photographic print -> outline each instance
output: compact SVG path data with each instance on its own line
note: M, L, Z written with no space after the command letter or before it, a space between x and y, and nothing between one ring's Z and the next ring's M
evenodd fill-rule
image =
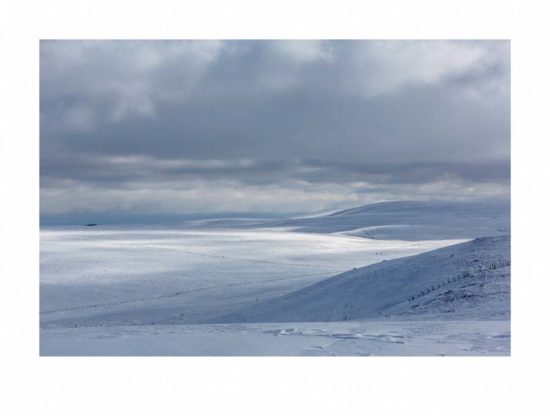
M510 356L510 41L501 40L41 40L40 55L40 355L51 356Z

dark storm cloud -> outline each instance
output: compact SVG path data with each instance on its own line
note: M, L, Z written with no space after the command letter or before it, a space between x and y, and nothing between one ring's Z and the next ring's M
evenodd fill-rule
M182 203L187 211L198 210L274 211L272 207L293 212L313 210L379 198L504 196L509 190L510 126L509 43L504 41L387 41L225 41L139 41L42 41L41 46L41 196L43 212L69 212L75 210L177 211ZM86 195L76 204L69 195ZM153 207L146 198L160 198Z

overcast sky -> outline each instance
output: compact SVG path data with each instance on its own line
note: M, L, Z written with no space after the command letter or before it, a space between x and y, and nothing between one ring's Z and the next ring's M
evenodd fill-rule
M106 215L176 215L230 213L306 213L352 206L373 201L403 199L459 199L508 197L510 184L510 54L508 41L42 41L40 48L40 89L41 215L101 214Z

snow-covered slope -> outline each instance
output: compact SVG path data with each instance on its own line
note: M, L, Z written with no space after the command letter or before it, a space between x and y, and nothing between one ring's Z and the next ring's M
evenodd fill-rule
M396 239L413 241L430 240L468 239L492 235L506 235L510 233L510 201L495 201L458 202L454 201L397 201L374 203L325 215L272 221L253 225L265 227L286 227L303 232L330 233L340 233L362 237L378 239Z
M221 318L216 322L313 322L364 319L386 316L412 317L416 319L422 314L426 320L428 315L456 319L509 319L510 307L510 236L482 238L409 257L386 261L346 272L297 291L253 306Z
M431 250L451 244L451 240L414 242L387 240L374 240L342 235L329 235L260 229L219 229L183 230L179 229L102 226L98 227L47 227L41 230L40 287L40 321L43 326L51 326L192 323L206 322L223 314L228 314L258 301L289 293L350 269Z

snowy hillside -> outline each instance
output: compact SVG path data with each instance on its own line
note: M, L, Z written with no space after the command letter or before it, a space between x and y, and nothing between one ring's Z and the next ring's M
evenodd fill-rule
M509 205L496 203L401 202L378 203L328 214L283 220L239 219L217 219L188 222L177 226L151 226L45 227L41 228L40 266L40 326L42 355L482 355L508 355L510 350L510 266ZM467 240L490 235L495 237Z
M393 316L417 318L421 315L437 315L438 319L509 319L510 307L510 236L482 238L409 257L386 261L346 272L297 291L253 306L222 318L219 322L314 322L351 320Z
M228 314L246 305L294 291L345 271L384 260L408 256L448 245L450 241L436 241L412 242L388 240L373 240L342 235L328 235L271 230L231 229L179 230L103 226L91 228L84 227L48 228L41 231L41 246L40 319L42 325L79 325L187 323L206 322L222 314Z
M414 241L425 240L469 239L486 236L505 235L510 234L510 202L504 201L452 202L440 201L390 201L370 204L325 215L273 221L261 225L272 227L287 227L302 232L329 233L340 233L374 239L396 239Z

